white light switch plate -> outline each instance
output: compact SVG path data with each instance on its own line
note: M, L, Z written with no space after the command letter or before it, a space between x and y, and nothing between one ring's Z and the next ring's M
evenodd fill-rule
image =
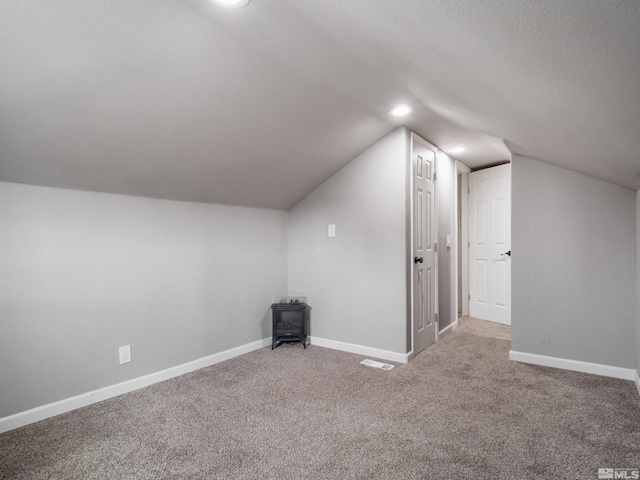
M332 238L336 236L336 233L335 224L329 224L328 227L328 237Z

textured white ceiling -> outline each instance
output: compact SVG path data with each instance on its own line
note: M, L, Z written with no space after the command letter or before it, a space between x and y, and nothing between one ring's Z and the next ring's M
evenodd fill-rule
M634 189L640 188L640 0L402 0L254 0L245 8L227 11L202 0L50 0L2 0L0 20L0 180L185 200L287 209L390 130L403 123L443 149L464 143L469 149L457 157L473 168L509 158L510 150ZM386 112L397 102L411 103L415 112L405 120L391 119Z

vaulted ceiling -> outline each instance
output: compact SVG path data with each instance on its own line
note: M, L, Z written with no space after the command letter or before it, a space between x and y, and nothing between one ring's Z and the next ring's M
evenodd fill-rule
M223 9L205 0L2 0L0 10L0 180L184 200L287 209L386 133L403 123L444 150L463 144L468 150L455 156L472 168L502 161L515 152L633 189L640 187L640 2L635 0L254 0L241 9ZM387 113L397 103L410 103L414 113L400 120Z

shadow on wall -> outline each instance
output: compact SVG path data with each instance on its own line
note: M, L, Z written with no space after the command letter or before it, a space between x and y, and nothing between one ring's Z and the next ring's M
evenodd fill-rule
M270 306L265 313L260 323L261 332L261 336L260 338L264 339L271 338L272 334L272 311Z

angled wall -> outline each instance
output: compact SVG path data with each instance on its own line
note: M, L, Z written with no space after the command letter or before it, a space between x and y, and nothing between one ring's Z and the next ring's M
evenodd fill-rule
M288 257L289 293L293 295L306 295L312 308L311 319L311 337L351 346L360 346L377 350L380 357L397 360L408 352L407 273L407 151L409 134L405 128L398 128L372 146L325 182L289 211ZM328 238L329 224L336 225L335 237Z
M286 212L160 200L156 199L38 187L0 182L0 414L0 418L157 372L269 337L271 297L286 291ZM118 365L118 346L131 345L132 363Z
M633 191L528 158L515 155L513 159L512 182L512 351L627 369L636 368L636 276L634 254L636 239L636 199Z

